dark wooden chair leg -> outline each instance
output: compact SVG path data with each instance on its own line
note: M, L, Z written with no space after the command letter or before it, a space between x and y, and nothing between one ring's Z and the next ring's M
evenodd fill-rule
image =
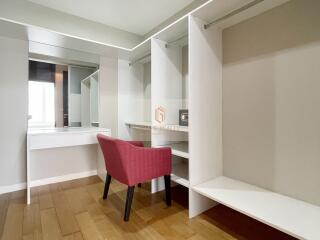
M111 175L107 174L106 179L106 180L104 188L103 198L104 200L106 199L108 194L109 188L111 181L111 177L112 179Z
M129 219L131 208L133 198L134 190L135 187L133 186L128 186L126 202L125 208L124 221L129 221Z
M142 187L142 183L138 183L138 187L141 188Z
M166 198L166 202L167 206L171 206L171 177L170 175L166 175L164 176L165 184L165 188Z

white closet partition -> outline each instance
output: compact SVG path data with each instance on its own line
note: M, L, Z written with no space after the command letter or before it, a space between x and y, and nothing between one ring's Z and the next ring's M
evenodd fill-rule
M189 178L191 187L214 178L222 175L222 143L221 120L221 114L222 70L222 31L214 27L206 30L204 28L205 22L197 18L190 16L189 21L189 87L190 91L189 96L189 120L190 124L189 129L190 138L189 143ZM189 215L192 217L207 209L214 204L190 189L189 202Z
M97 72L91 77L90 82L90 113L91 123L90 121L91 126L99 126L99 111L98 113L99 105L99 72Z

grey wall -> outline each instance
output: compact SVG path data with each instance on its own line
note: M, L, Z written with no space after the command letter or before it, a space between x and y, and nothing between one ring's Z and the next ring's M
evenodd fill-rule
M0 120L0 187L21 183L26 181L26 139L27 123L28 101L28 43L24 41L0 37L0 113L1 111Z
M273 190L277 192L320 205L320 179L319 175L320 165L320 80L320 28L320 1L316 0L303 1L299 0L293 0L281 6L224 30L223 35L223 55L224 59L223 74L223 142L224 174L228 176Z
M87 145L71 147L67 147L50 149L44 149L36 151L31 152L30 156L32 159L31 171L32 173L32 180L46 179L47 178L86 172L93 171L97 170L97 151L98 145L92 144L94 145Z

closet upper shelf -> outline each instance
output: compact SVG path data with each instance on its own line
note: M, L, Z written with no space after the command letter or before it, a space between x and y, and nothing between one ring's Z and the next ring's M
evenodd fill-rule
M320 207L273 192L236 180L222 176L195 186L191 189L209 198L246 215L300 239L320 239L320 221Z

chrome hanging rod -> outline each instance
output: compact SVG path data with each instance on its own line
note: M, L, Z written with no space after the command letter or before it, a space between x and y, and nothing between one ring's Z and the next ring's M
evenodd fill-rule
M172 41L166 43L165 46L167 49L168 47L168 46L173 44L189 36L187 35L189 34L186 34Z
M204 25L204 29L208 29L210 26L222 21L226 19L244 11L264 1L265 0L255 0L251 2L231 12L213 21L209 23Z
M129 63L129 66L131 66L140 61L146 58L151 56L151 54L148 54L144 56L133 61Z

